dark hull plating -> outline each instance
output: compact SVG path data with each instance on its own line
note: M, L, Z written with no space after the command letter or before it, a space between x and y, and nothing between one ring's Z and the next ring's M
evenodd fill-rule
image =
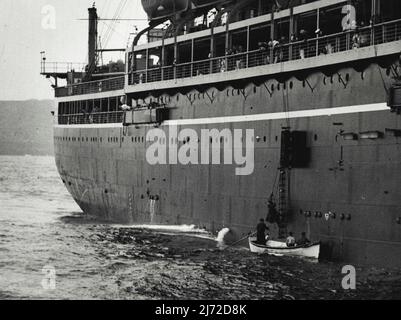
M297 235L306 230L312 241L322 240L322 253L329 258L363 264L401 265L401 225L396 222L401 215L401 154L400 139L386 134L378 139L345 140L339 133L384 132L388 129L401 129L401 118L387 110L356 112L342 114L291 117L287 119L252 121L221 124L180 126L198 130L205 128L255 129L255 135L261 138L255 142L255 170L251 176L234 176L235 165L148 165L145 159L146 145L146 133L151 127L125 128L119 127L55 127L56 162L61 176L69 191L85 213L117 222L132 223L193 224L215 231L228 226L237 238L253 230L258 219L267 215L267 200L273 188L280 157L280 138L282 127L290 126L292 130L308 131L308 145L311 149L311 163L307 169L291 169L289 181L291 212L287 229ZM370 104L386 104L386 90L392 81L385 68L372 63L363 73L350 68L341 68L331 78L318 71L309 76L307 83L291 78L279 87L277 81L271 80L260 86L248 85L243 93L231 88L221 91L211 88L210 95L215 97L213 101L194 90L186 96L179 94L172 96L168 106L173 108L172 119L190 119L242 115L247 115L328 108L352 107ZM167 133L169 126L161 126ZM326 219L328 212L335 213ZM273 234L278 232L272 225Z

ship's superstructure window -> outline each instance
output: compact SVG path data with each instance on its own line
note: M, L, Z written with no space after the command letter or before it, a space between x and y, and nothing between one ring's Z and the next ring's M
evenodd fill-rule
M58 106L58 124L79 124L102 123L118 123L122 121L123 111L119 110L120 106L119 97L110 97L110 98L82 100L64 102L60 102Z
M376 3L377 8L376 21L377 23L389 21L393 20L398 19L400 18L401 8L401 2L398 0L377 0L377 5Z

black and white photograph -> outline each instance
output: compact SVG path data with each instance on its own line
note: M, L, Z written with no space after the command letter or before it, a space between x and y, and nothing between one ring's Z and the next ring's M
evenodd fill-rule
M291 309L292 300L401 300L401 0L0 0L0 300L115 300L153 302L136 306L148 312L144 319L251 319L259 306L265 311L273 301L286 301L286 308Z

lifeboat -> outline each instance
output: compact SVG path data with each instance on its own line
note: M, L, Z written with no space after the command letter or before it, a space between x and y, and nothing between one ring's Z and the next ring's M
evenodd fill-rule
M301 4L301 0L275 0L276 7L281 10L286 9L290 7L293 7Z
M256 243L256 237L248 237L249 245L251 253L256 253L261 254L266 253L277 256L294 256L307 258L314 259L318 259L320 251L320 242L312 243L307 245L291 247L287 247L286 243L275 241L269 240L266 245L263 245Z
M188 10L190 4L189 0L141 0L143 8L147 14L150 20L155 20L171 16L178 13Z
M204 7L212 5L223 1L221 0L192 0L192 3L197 7Z

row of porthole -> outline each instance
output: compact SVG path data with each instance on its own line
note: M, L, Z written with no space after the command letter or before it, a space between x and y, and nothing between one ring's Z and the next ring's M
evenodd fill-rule
M55 137L56 142L57 141L74 142L98 142L102 143L104 138L100 137L101 138L95 137L82 137L82 140L79 136L78 138L74 137L58 137L59 136ZM108 137L108 142L111 143L117 143L119 142L119 138L117 137ZM132 137L132 142L144 142L144 137L136 137ZM121 142L124 142L124 138L121 138Z
M148 195L148 198L151 200L159 201L160 199L161 198L157 195ZM144 198L145 200L145 195L142 194L140 198L143 200Z
M324 218L327 214L331 219L335 219L337 218L337 214L332 212L324 214L320 211L310 212L312 211L306 211L300 210L300 214L305 216L306 217ZM342 214L339 215L339 219L342 220L346 220L350 221L352 217L351 214L347 214L347 215L342 213Z
M309 217L322 218L327 215L328 215L328 217L332 219L336 219L338 214L331 212L324 214L320 211L310 212L312 211L306 211L300 210L300 214L306 216L304 217ZM345 220L350 221L352 218L351 214L347 214L341 213L343 214L339 214L338 218L342 221ZM401 225L401 217L397 217L395 221L397 224Z
M75 142L97 142L98 140L98 138L96 137L82 137L82 140L81 137L65 137L67 136L60 137L58 136L54 138L56 141ZM100 138L100 142L102 142L102 138Z
M62 181L64 184L67 184L67 183L63 178ZM71 181L70 183L69 181L68 184L70 187L72 185Z
M81 142L80 137L76 138L77 137L54 137L58 141L70 141L74 142L76 141ZM267 137L263 135L263 138L259 136L254 137L256 138L252 137L252 142L262 142L267 143ZM90 140L86 136L86 142L98 142L102 143L104 138L91 137ZM144 143L144 137L131 137L131 142L140 143ZM120 138L116 137L109 137L108 140L109 143L118 143ZM228 143L228 138L220 137L220 143ZM178 138L171 138L171 144L178 144ZM190 137L186 137L181 143L185 144L190 142ZM162 145L166 143L166 138L161 138L160 142ZM317 141L318 139L317 135L314 135L314 140ZM209 139L210 143L213 143L213 139L210 137ZM275 141L278 142L278 136L275 136ZM241 136L241 142L244 142L244 138ZM85 138L82 138L82 142L85 142ZM121 138L121 142L124 142L124 138ZM216 139L216 143L219 143L219 139ZM198 143L200 143L200 139L198 137Z

